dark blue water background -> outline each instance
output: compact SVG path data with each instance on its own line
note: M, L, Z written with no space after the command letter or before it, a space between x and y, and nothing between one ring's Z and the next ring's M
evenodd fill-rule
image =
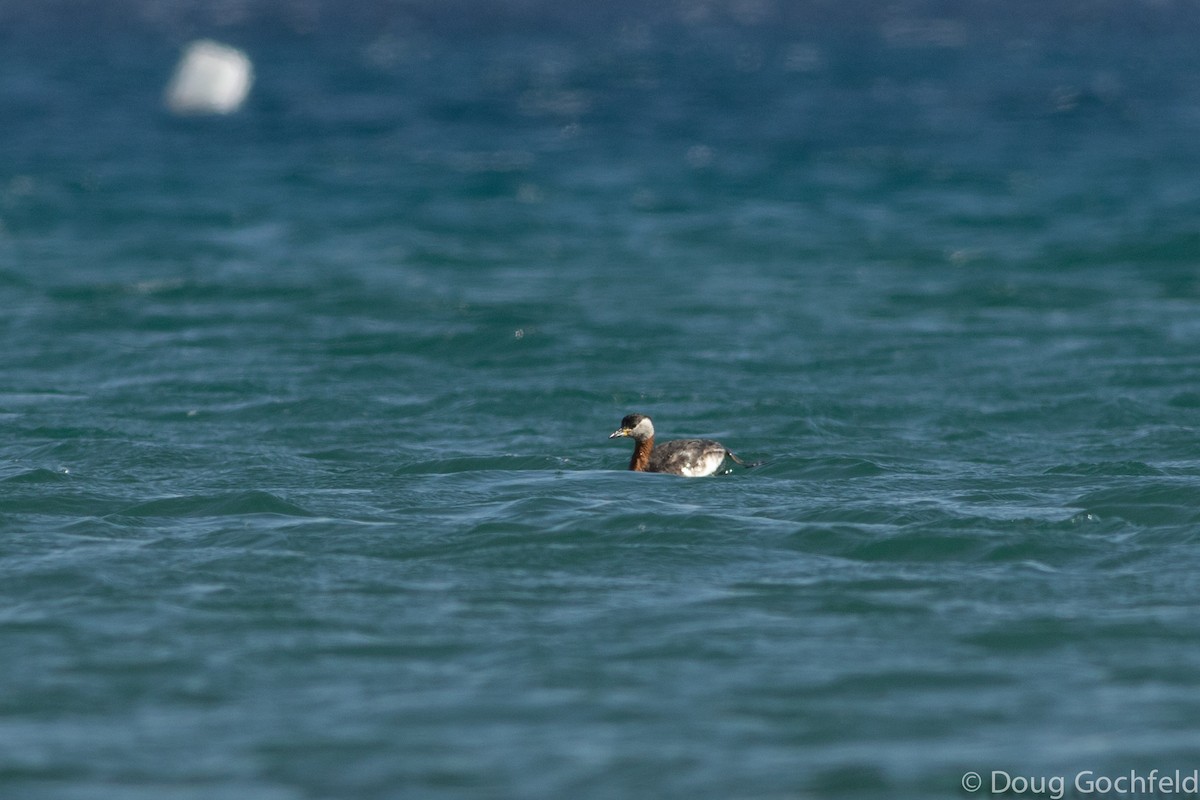
M964 771L1070 776L1200 768L1200 64L1196 4L687 2L654 7L539 3L117 3L0 3L0 796L8 798L634 798L958 797ZM206 36L244 49L256 67L247 105L229 118L174 118L161 95L183 45ZM713 436L761 467L701 481L623 472L630 446L605 439L625 413L651 413L662 437Z

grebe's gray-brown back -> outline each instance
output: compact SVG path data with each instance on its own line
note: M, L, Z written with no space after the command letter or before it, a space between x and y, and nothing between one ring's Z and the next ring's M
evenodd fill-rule
M630 470L673 474L688 477L710 476L719 470L727 457L743 467L748 465L718 442L712 440L694 439L670 441L655 447L653 423L649 417L641 414L630 414L623 418L620 426L609 438L627 437L635 439L635 449L629 465Z

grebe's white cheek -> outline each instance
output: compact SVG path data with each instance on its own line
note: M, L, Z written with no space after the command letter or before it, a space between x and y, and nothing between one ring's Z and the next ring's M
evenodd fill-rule
M650 419L647 417L641 420L632 430L632 433L639 438L648 438L654 436L654 429Z

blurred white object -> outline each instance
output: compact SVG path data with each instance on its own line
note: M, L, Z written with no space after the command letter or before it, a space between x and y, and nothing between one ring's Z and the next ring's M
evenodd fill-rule
M253 80L251 63L248 57L240 50L208 40L192 42L185 50L166 90L165 101L171 111L181 114L227 114L237 110L246 98Z

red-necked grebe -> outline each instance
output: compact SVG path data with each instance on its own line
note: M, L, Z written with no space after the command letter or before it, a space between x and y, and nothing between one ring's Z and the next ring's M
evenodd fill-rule
M655 447L654 428L650 417L640 414L630 414L623 418L620 426L609 438L627 437L635 439L635 448L629 466L630 470L673 474L688 477L698 477L712 475L720 469L727 457L741 466L749 466L720 443L712 440L694 439L670 441Z

